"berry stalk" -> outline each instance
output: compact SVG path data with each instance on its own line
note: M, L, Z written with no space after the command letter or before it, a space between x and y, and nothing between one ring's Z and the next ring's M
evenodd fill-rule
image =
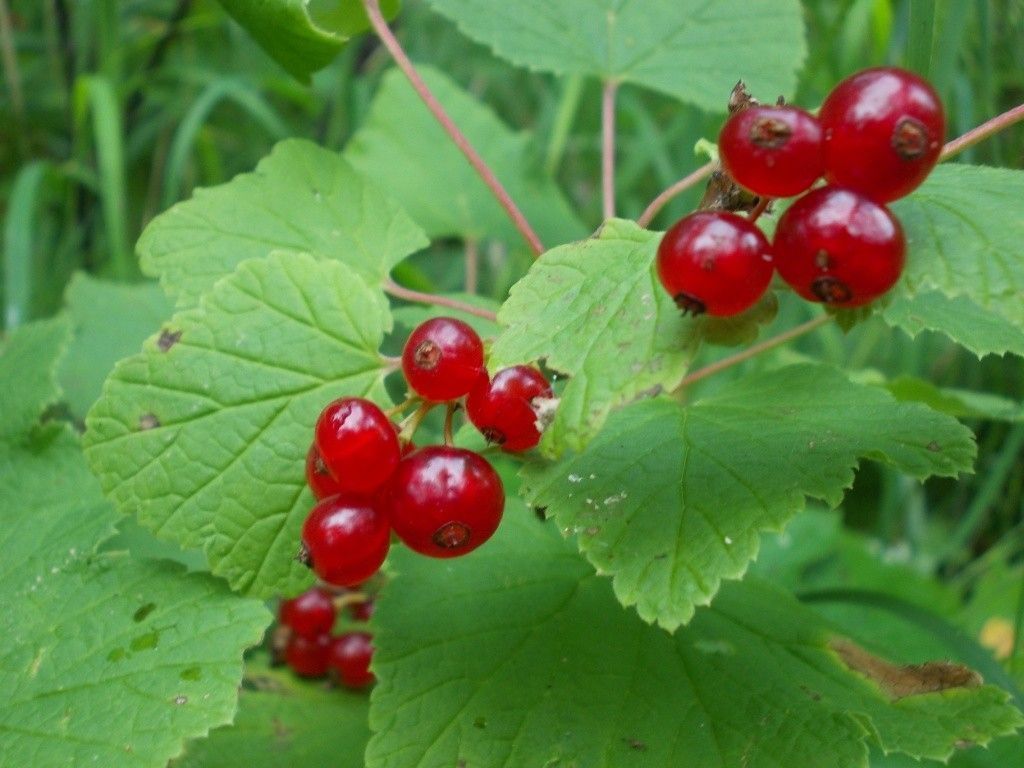
M433 294L421 292L406 288L389 279L384 282L382 287L385 292L393 296L407 301L445 307L493 321L497 319L496 313L458 300Z
M538 255L545 250L538 236L494 173L450 117L422 79L383 17L378 0L362 0L372 27L416 92L432 114L483 180L525 240L534 254Z
M637 224L646 228L657 214L674 198L702 181L712 174L720 165L715 161L711 161L688 175L667 188L654 199L637 219Z
M1018 122L1024 121L1024 104L1021 104L989 120L948 143L944 146L940 156L940 161L946 160L958 154Z

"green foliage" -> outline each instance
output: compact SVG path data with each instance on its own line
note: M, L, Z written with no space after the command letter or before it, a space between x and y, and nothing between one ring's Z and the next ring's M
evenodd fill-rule
M364 180L341 158L306 141L284 141L250 174L242 175L223 187L199 191L194 199L171 209L149 225L138 246L144 272L159 279L182 307L195 304L201 294L245 259L266 256L273 252L302 253L343 261L372 286L380 284L397 262L427 244L424 235L392 199Z
M298 681L288 670L268 668L265 658L261 656L248 661L239 694L239 710L233 724L213 731L207 739L191 743L183 757L171 764L172 768L277 768L284 765L305 768L332 768L357 765L358 756L362 754L369 735L367 723L368 700L365 693L326 689L322 683Z
M806 54L800 5L792 0L730 0L708 3L697 0L651 0L641 3L624 3L617 0L567 0L554 4L541 0L523 0L512 5L501 0L428 0L431 6L455 21L466 34L490 46L495 53L521 66L564 74L577 73L636 84L661 91L710 111L724 111L729 91L739 78L770 100L778 94L791 95L796 85L796 73ZM728 66L714 66L715 61L728 61Z
M913 304L885 313L886 320L915 333L923 327L940 330L978 353L1019 350L1019 330L1024 321L1024 305L1019 298L1024 290L1024 254L1019 247L1024 240L1024 218L1005 215L1024 199L1024 173L1009 170L961 165L944 165L937 167L923 186L910 197L892 205L907 234L908 264L896 298L926 294L919 319ZM937 290L949 297L967 297L969 304L946 302L944 311L936 311L931 293ZM966 317L955 310L965 308Z
M394 559L399 576L379 601L376 668L381 680L370 705L371 741L366 755L369 768L465 764L524 766L561 763L594 766L691 766L699 768L767 767L785 763L810 768L866 767L867 744L920 756L946 757L961 738L983 743L1020 723L1021 714L1005 704L1006 694L989 687L910 696L892 701L873 683L847 668L830 647L830 633L819 619L778 590L756 580L728 585L710 609L701 609L691 625L671 636L618 607L607 584L581 563L570 545L520 507L514 507L494 540L475 555L447 566L443 589L436 588L436 564L403 552Z
M54 369L67 328L64 324L26 326L4 347L0 366L19 364L19 373L38 390L14 393L16 419L5 419L0 445L0 505L5 513L0 548L4 552L0 596L5 607L0 623L5 642L0 653L0 682L6 695L0 705L0 728L4 733L4 758L13 765L52 765L159 766L180 751L183 740L205 734L209 728L231 721L244 648L257 641L269 618L261 604L234 596L218 581L203 575L186 576L178 565L128 558L122 553L97 554L97 546L111 535L117 515L104 499L70 432L59 424L38 424L40 406L57 398ZM30 402L38 406L33 419L26 419Z
M540 258L527 276L516 285L499 313L499 321L506 329L493 346L491 364L494 368L541 359L553 370L571 377L562 393L554 423L545 432L543 447L549 454L558 455L568 448L579 450L598 432L611 410L645 394L679 383L700 342L700 323L684 318L658 282L652 271L659 235L641 229L631 222L616 220L606 223L596 237L550 250Z
M498 239L520 248L522 241L507 216L459 150L450 141L401 73L393 70L385 76L365 122L345 149L344 158L365 176L389 191L431 238L460 237L471 240ZM523 211L544 242L561 243L583 237L587 233L560 190L530 158L531 135L513 132L490 111L440 72L424 67L421 72L428 86L483 158L489 163L514 200L521 201Z
M53 366L67 345L69 334L67 321L56 319L25 326L12 335L0 350L0 379L8 384L4 393L3 408L0 412L0 439L14 441L24 436L36 423L44 408L57 400L59 392L54 381Z
M360 0L232 0L218 0L225 8L281 66L298 79L308 82L310 75L328 64L351 37L367 29L369 24ZM397 16L400 0L382 0L381 5L386 18Z
M697 606L709 603L723 579L740 577L756 554L761 531L780 528L812 497L837 505L853 479L853 470L861 456L885 461L920 479L932 474L952 476L971 467L975 451L970 432L953 420L916 405L901 405L878 389L855 385L833 370L812 366L796 366L746 378L711 396L684 407L666 398L637 403L613 415L599 436L582 453L550 466L528 467L525 476L525 493L531 504L545 508L559 526L577 534L581 549L599 571L613 574L616 595L624 605L636 605L641 617L671 630L690 620Z
M275 254L265 259L247 261L202 300L200 307L177 314L140 354L119 363L87 419L86 454L105 491L124 514L134 514L157 535L187 547L203 547L214 571L239 591L264 597L295 592L310 580L309 571L295 560L301 524L312 502L305 485L304 460L317 414L328 401L343 395L361 395L384 402L384 363L377 351L391 320L383 296L370 290L355 272L339 262L295 254Z
M68 285L65 300L72 327L73 338L58 368L58 376L70 410L74 415L82 417L100 394L103 382L117 361L137 352L144 340L160 327L161 323L173 313L173 305L155 283L127 284L103 280L80 272Z

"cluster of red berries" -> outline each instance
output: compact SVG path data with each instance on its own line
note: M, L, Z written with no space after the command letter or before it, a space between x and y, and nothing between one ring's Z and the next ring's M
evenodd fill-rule
M307 481L318 501L303 524L301 557L325 583L346 587L365 581L380 568L389 550L392 530L410 549L432 557L447 558L464 555L490 539L501 521L505 499L501 478L481 454L451 445L451 418L464 397L467 415L488 441L511 453L533 448L541 438L534 406L537 398L552 398L551 388L542 373L529 366L514 366L489 377L484 364L484 345L472 327L454 318L438 317L420 324L408 338L400 362L413 396L396 411L416 404L415 412L398 425L375 404L363 398L343 398L330 403L319 416L306 463ZM445 444L417 448L411 443L415 430L432 407L446 403Z
M839 83L822 104L818 117L794 106L748 106L735 112L720 131L719 148L722 165L735 182L763 200L803 195L779 218L772 245L751 220L729 212L699 212L681 219L663 236L656 262L661 282L683 311L729 317L753 306L767 290L774 270L803 298L837 307L857 307L878 298L896 283L904 267L905 241L900 223L884 205L908 194L923 182L939 158L945 131L944 107L932 86L912 73L894 68L874 68L856 74ZM827 184L803 194L823 175Z
M297 675L307 678L320 678L330 675L335 682L349 688L360 689L369 686L375 679L369 668L373 651L371 634L364 631L348 631L338 635L332 634L337 618L337 606L334 595L321 588L315 587L292 599L281 602L279 609L279 624L274 641L274 655L277 660L287 664ZM347 603L351 619L357 622L368 622L373 610L373 600L368 599ZM347 596L341 596L340 600L345 601Z

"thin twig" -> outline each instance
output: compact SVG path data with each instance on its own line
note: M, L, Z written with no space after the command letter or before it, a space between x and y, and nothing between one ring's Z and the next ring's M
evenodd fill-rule
M25 122L25 104L21 81L21 75L18 63L11 16L6 0L0 0L0 49L12 107L18 125L23 126ZM21 129L15 132L22 150L25 150L24 141L24 133Z
M479 242L474 238L468 238L465 243L465 265L464 288L465 292L471 295L476 294L478 287L479 263Z
M443 437L444 445L450 447L454 445L453 428L453 419L456 408L456 404L454 401L447 404L443 429Z
M746 361L760 354L807 334L831 321L834 318L826 313L778 335L754 345L742 351L713 363L686 376L673 391L677 391L687 387L696 382L716 374L722 371Z
M496 322L497 317L495 313L490 311L456 299L417 291L403 287L388 278L383 284L383 290L388 294L407 301L440 306L460 311Z
M381 11L379 0L362 0L371 25L402 71L408 79L414 90L489 188L536 256L544 251L544 246L520 210L490 168L447 113L425 83L390 29Z
M748 215L748 221L752 223L756 222L772 202L773 198L765 197L761 197L755 207L750 212Z
M1024 121L1024 103L989 120L959 137L947 143L944 147L940 156L940 161L948 159L1018 122Z
M604 84L602 100L602 173L603 215L605 220L613 218L616 212L615 197L615 148L616 130L615 119L616 97L619 84L617 80L609 80Z
M638 218L636 223L645 228L669 201L678 195L694 186L709 176L719 167L717 161L711 161L675 183L666 189L655 198Z

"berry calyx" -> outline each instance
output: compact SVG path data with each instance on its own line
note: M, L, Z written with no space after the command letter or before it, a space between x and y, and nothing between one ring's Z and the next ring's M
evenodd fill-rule
M780 275L800 295L806 299L839 307L855 307L868 303L888 291L901 276L905 258L905 241L899 222L886 208L851 190L824 187L812 191L795 202L778 221L774 241L775 262Z
M863 194L877 202L885 203L905 196L922 183L937 161L941 152L945 133L945 117L941 100L930 84L913 73L897 68L881 67L862 71L840 82L827 97L820 110L819 119L824 132L825 177L832 183Z
M355 496L337 495L319 502L310 513L302 528L303 555L306 561L323 581L338 586L353 586L372 576L384 562L390 546L390 533L387 518L374 504Z
M464 555L486 542L498 528L504 508L504 490L499 476L485 459L472 451L448 446L431 446L419 450L402 460L388 487L387 500L391 525L400 539L413 550L429 556L447 558Z
M329 653L331 649L331 639L329 635L320 635L312 639L306 638L299 635L293 635L286 646L284 653L284 658L289 667L299 676L313 678L323 677L327 674L329 667Z
M383 485L394 470L400 458L400 447L394 426L380 408L370 401L360 398L341 398L330 403L321 413L315 428L315 444L324 465L335 481L340 492L365 494L374 491Z
M365 622L369 621L373 615L375 604L374 600L369 600L359 603L355 603L350 606L350 614L354 620Z
M312 444L307 454L305 468L307 483L318 501L343 492L341 485L328 471L320 456L315 444Z
M515 366L499 371L491 380L485 375L480 377L467 397L466 410L469 419L490 443L498 444L505 452L517 452L527 450L537 445L541 436L537 426L537 415L532 406L533 400L538 397L552 398L552 391L547 379L537 370L528 366Z
M821 126L815 118L804 110L790 106L753 106L733 114L723 127L719 137L719 148L722 165L737 183L757 195L771 197L791 197L806 191L823 173L824 163Z
M773 271L771 249L764 235L753 223L732 213L706 211L688 215L675 224L664 236L658 248L657 267L660 281L682 311L696 315L706 312L717 317L735 315L753 306L768 288Z
M289 627L294 634L307 638L316 638L317 636L330 633L335 621L336 614L332 598L327 592L313 587L295 598L281 602L279 613L281 623Z
M484 369L484 352L482 342L477 334L468 324L451 317L437 317L424 322L410 334L402 353L402 368L409 385L418 395L431 402L443 402L461 397L467 394Z
M331 643L328 659L329 666L341 683L347 687L357 689L363 688L374 682L375 677L369 669L373 653L372 636L363 632L351 632L339 636Z

